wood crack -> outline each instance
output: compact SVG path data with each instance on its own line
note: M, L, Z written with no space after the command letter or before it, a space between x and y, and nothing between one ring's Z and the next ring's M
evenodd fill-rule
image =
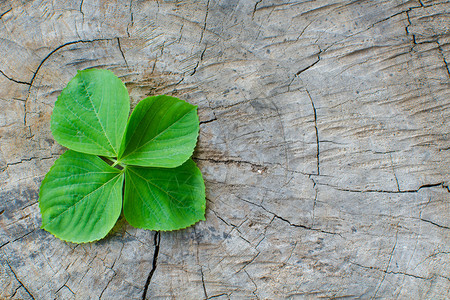
M8 260L5 257L5 260L9 268L13 274L16 280L19 282L20 286L22 286L30 297L34 300L35 298L29 290L18 277L15 272L13 268L11 266Z
M17 80L11 77L10 77L3 72L4 71L0 70L0 73L9 80L16 83L20 84L31 85L31 83Z
M26 121L27 109L27 104L30 94L31 89L39 71L43 64L55 53L59 50L67 46L73 45L81 43L89 43L101 41L111 41L115 39L116 38L99 38L101 39L84 40L80 40L68 42L61 45L49 52L39 64L34 73L29 84L28 93L25 101L24 102L24 117L23 122L26 127L27 125Z
M11 242L9 241L6 242L1 245L0 244L0 249L5 246L9 244Z
M399 183L394 167L393 158L392 160L392 155L390 152L389 155L391 163L392 170L396 183L398 193L399 192L401 191L399 184Z
M257 254L248 261L245 261L243 266L236 272L236 274L242 271L246 272L245 271L245 268L255 261L255 259L259 256L261 252L258 251Z
M203 60L204 56L205 51L206 53L207 45L205 45L205 47L200 55L199 62L198 60L192 72L189 76L193 76L196 72L198 67Z
M433 276L428 278L426 277L416 275L404 272L394 271L387 271L383 269L377 268L379 267L370 266L366 266L358 263L352 262L350 262L350 264L355 265L362 268L371 270L375 270L386 274L394 274L407 276L412 277L419 279L426 280L430 280L434 277Z
M411 7L409 10L405 11L407 18L408 24L405 28L406 34L407 36L411 36L412 37L412 41L413 45L410 50L411 51L413 51L415 45L417 45L416 38L416 36L415 35L410 33L409 28L412 24L410 19L410 15L409 14L412 9Z
M200 125L210 123L217 120L217 119L215 116L213 119L202 121L199 122Z
M237 198L240 199L240 200L261 208L265 211L271 214L276 218L288 224L293 227L300 228L313 231L319 232L327 234L337 235L341 237L343 236L340 233L327 231L309 226L298 224L293 223L287 219L269 210L262 205L260 204L254 203L245 199L241 198Z
M229 294L223 293L215 295L208 297L210 298L206 298L206 300L217 298L223 296L229 296Z
M120 40L119 36L118 38L117 36L117 41L119 50L125 63L127 68L129 69L129 66L127 60L121 47Z
M11 166L18 165L25 162L29 162L33 160L37 160L40 161L54 158L53 154L52 156L46 157L32 157L24 159L19 160L21 161L11 163L7 163L4 167L0 169L0 172L4 172Z
M445 56L442 48L441 45L437 39L436 42L438 46L439 53L441 54L443 61L444 64L448 75L450 79L450 71L449 66L446 60L446 57Z
M255 299L260 299L260 297L255 293L258 291L258 287L254 280L252 278L245 269L244 271L248 277L255 287L255 288L252 292L252 294L257 298Z
M317 204L318 194L318 186L317 186L315 181L311 176L313 175L309 175L309 179L313 182L313 187L315 191L315 196L313 201L312 216L312 227L314 227L315 223L315 209Z
M130 0L130 7L129 11L130 15L130 21L127 25L126 31L129 38L131 36L129 32L130 27L133 27L134 25L134 17L132 9L133 5L133 0Z
M202 285L205 297L205 299L208 299L208 296L205 284L204 274L203 271L203 267L199 266L201 267L200 272L201 270L201 275Z
M114 278L117 274L114 270L111 270L115 273L113 275L108 282L100 294L98 299L101 299L105 291L108 287Z
M148 276L145 284L143 293L142 298L142 300L145 300L146 298L150 282L157 267L157 261L159 253L160 246L161 234L160 232L156 232L154 238L154 242L155 248L153 258L152 268Z
M209 10L210 0L207 1L206 10L203 27L201 32L200 41L199 39L199 43L200 45L203 39L204 35L204 34L206 30L207 24L207 20L209 12Z
M302 73L306 71L311 68L318 63L321 59L322 50L319 47L319 52L317 54L317 60L315 62L308 66L298 71L295 75L298 76Z
M320 175L320 144L319 133L317 123L317 111L315 105L309 92L307 89L305 89L310 100L312 106L314 118L315 135L316 139L316 161L317 159L316 167L317 165L316 175Z
M74 295L75 295L73 291L67 286L67 282L68 282L70 278L70 274L67 279L63 285L59 288L57 289L59 290L56 290L55 294L59 294L58 293L61 289L65 287Z
M247 164L251 166L252 168L261 170L262 171L266 171L267 169L268 168L262 165L258 164L257 164L253 162L240 160L228 159L223 159L205 158L193 157L194 160L201 161L205 161L218 164L219 163L228 165L231 164L241 165L242 164Z
M421 218L420 219L420 220L431 224L436 226L440 228L446 229L450 229L450 227L438 224L432 221Z
M255 4L252 12L252 19L251 17L252 21L254 18L255 12L256 14L258 4L262 2L262 0L258 0Z
M0 19L6 14L10 12L11 10L12 12L12 8L10 8L10 9L0 14Z
M82 22L84 22L84 18L85 16L83 10L83 8L84 0L81 0L79 8L79 10L82 15Z
M361 190L357 190L346 188L339 188L339 187L323 183L316 183L319 185L329 186L330 187L340 191L358 193L386 193L391 194L414 193L418 192L422 189L427 188L440 187L444 188L449 192L450 192L449 187L443 182L438 182L440 183L426 184L425 184L421 186L416 189L410 190L399 190L401 191L393 190L383 190L375 189Z
M374 295L370 298L373 299L374 299L378 293L379 290L385 279L386 275L388 272L391 262L393 255L397 246L398 238L398 232L397 230L395 238L395 242L392 249L390 253L389 259L385 270L383 271L383 275L381 280L376 289Z

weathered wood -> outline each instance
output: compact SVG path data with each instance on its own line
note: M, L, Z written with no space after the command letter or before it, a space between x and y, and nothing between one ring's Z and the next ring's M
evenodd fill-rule
M1 1L0 10L0 299L124 299L159 298L191 299L290 298L359 298L444 299L450 297L450 223L449 219L450 115L450 3L443 1L283 1L105 1L82 0L76 1ZM201 131L195 157L205 177L207 188L207 220L183 231L161 233L134 229L122 220L108 237L97 243L77 245L63 242L39 228L41 221L37 202L40 181L63 150L50 135L49 120L57 96L77 70L92 67L109 68L125 81L134 105L147 95L166 93L180 97L200 107Z

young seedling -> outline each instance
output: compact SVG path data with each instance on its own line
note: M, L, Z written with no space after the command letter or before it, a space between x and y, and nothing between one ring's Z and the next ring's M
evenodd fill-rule
M149 97L139 102L129 118L130 104L127 89L120 79L108 70L91 69L78 72L62 91L56 102L51 119L51 130L56 141L69 149L53 165L41 184L39 196L39 205L42 217L42 228L63 240L78 243L90 242L104 238L115 224L123 210L124 218L134 227L152 230L170 231L185 228L205 218L205 185L200 171L191 157L196 144L199 130L197 107L177 98L164 95Z

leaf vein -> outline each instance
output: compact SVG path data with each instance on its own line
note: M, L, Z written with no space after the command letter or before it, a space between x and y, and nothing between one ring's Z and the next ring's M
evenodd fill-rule
M95 106L91 98L92 96L87 89L86 83L85 82L83 78L80 79L80 80L85 91L92 106L97 119L109 144L113 150L115 155L117 156L117 152L113 145L112 144L102 123ZM102 93L102 98L100 102L104 101L103 100L103 97L104 95Z
M183 119L191 112L196 108L194 106L194 108L185 113L182 117L172 124L155 136L148 141L143 144L135 149L133 151L122 157L122 159L132 154L137 152L140 149L144 147L155 140L160 136L166 132L172 127L178 123ZM167 115L167 112L166 113Z
M60 217L78 204L84 200L92 194L99 190L100 190L105 187L108 183L117 178L121 175L119 174L116 175L102 185L92 191L75 202L65 210L53 218L50 222L43 226L44 228L53 223L56 219Z

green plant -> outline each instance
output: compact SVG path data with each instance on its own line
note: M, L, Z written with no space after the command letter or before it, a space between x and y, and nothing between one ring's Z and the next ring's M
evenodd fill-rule
M129 118L130 104L126 86L111 72L106 70L91 69L78 72L62 91L56 102L51 119L51 130L56 141L70 149L57 159L40 186L39 202L42 218L42 228L63 240L78 243L96 241L107 235L118 219L123 208L124 217L133 227L155 230L169 231L185 228L205 218L205 187L200 170L190 158L196 145L199 129L197 107L182 100L164 95L149 97L139 102Z

